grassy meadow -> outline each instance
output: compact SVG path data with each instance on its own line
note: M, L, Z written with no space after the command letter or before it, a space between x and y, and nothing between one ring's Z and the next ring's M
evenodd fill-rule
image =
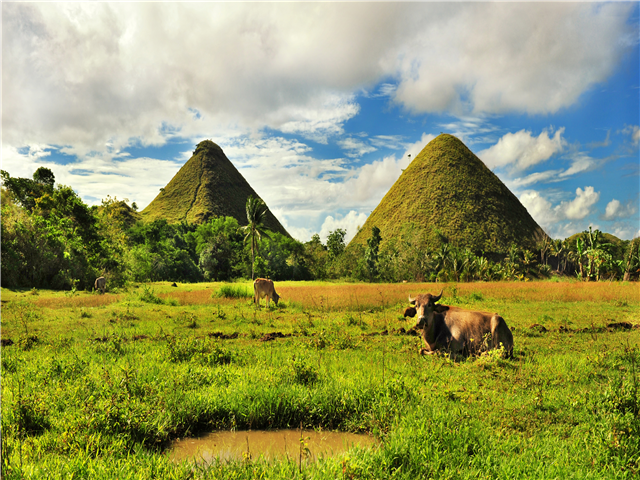
M342 478L457 479L636 478L640 471L639 330L640 318L640 288L634 283L546 281L527 283L403 284L358 284L277 282L280 306L257 310L253 305L251 283L147 284L105 293L2 290L1 348L2 416L2 478L206 479L231 478ZM374 450L355 448L339 456L301 465L294 459L266 462L254 453L242 460L205 465L171 462L166 449L172 440L216 430L303 428L368 433L380 441ZM413 320L405 321L402 315L409 294L438 293L444 288L443 304L500 313L514 331L514 359L506 360L493 353L456 362L445 356L419 356L421 338L408 332Z

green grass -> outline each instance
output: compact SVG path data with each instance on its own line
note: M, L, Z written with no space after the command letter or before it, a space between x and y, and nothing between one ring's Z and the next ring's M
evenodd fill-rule
M159 284L146 287L165 303L142 302L139 288L113 296L81 293L70 299L57 292L2 291L2 339L13 339L14 345L2 347L2 478L409 478L594 478L634 478L640 465L638 379L640 330L608 331L605 324L614 321L636 321L640 305L636 284L485 284L457 285L456 305L500 312L514 329L515 359L507 360L491 355L455 362L444 356L418 356L421 339L396 332L411 325L399 320L408 292L433 291L436 285L340 285L284 282L277 285L284 307L256 310L249 300L212 296L222 284L193 285L179 292ZM165 450L172 439L219 429L258 429L295 428L304 427L370 433L380 439L382 446L373 450L358 449L300 468L294 460L266 463L259 459L216 463L207 467L169 461ZM547 332L528 335L530 324L544 322ZM284 335L269 342L260 339L273 331ZM234 340L220 336L238 333Z
M241 286L230 284L226 284L221 286L215 295L222 298L227 298L240 299L253 298L254 296L253 292L249 288L245 286Z

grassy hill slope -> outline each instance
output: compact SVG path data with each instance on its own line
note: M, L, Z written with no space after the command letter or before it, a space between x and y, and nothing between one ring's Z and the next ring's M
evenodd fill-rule
M444 238L455 245L489 253L506 252L512 243L531 249L535 246L536 241L546 235L515 196L490 169L456 137L446 134L441 134L427 145L402 174L369 217L350 244L366 244L373 226L377 226L381 231L383 243L394 237L398 238L412 227L423 236L429 248L438 248Z
M197 145L193 155L160 193L142 212L143 218L148 221L164 218L170 223L186 222L191 223L203 223L213 216L230 216L236 218L241 225L247 225L246 212L245 208L247 199L250 195L258 196L254 190L228 159L220 147L210 140L205 140ZM268 211L265 223L271 230L290 236L274 215Z

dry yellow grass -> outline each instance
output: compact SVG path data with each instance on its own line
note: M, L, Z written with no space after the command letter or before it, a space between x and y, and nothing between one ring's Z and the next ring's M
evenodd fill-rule
M529 301L554 301L565 302L622 300L632 302L640 302L640 285L632 283L545 282L524 283L506 282L445 284L441 283L373 284L309 284L289 282L284 282L275 286L283 300L294 302L314 308L324 309L328 310L370 308L374 306L387 306L399 303L407 303L408 297L421 293L438 293L444 288L443 304L451 299L454 287L460 297L476 292L481 292L484 298Z
M57 309L62 308L84 308L99 307L108 305L122 301L126 297L122 294L107 294L103 295L89 294L82 294L70 297L62 296L39 298L32 302L37 306L43 308Z

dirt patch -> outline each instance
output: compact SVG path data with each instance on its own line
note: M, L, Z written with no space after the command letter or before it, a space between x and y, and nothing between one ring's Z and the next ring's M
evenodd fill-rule
M231 334L225 334L221 332L211 332L207 335L210 337L220 339L237 339L240 333L236 332L235 332Z
M386 329L379 332L373 332L364 334L362 335L366 337L379 336L384 336L388 335L388 329L387 331Z
M140 335L134 335L132 338L133 341L143 340L149 338L147 335L142 334Z
M276 339L277 338L285 338L290 337L293 335L289 333L288 334L284 334L281 332L272 332L266 334L258 340L263 342L268 341L272 341Z
M419 336L419 334L417 330L413 327L412 327L407 330L406 331L404 327L400 327L399 329L392 329L391 332L392 334L397 335L418 336Z
M544 333L548 332L548 329L542 325L537 323L534 323L528 327L529 329L539 333Z
M630 322L622 321L624 322L611 322L606 324L606 326L592 326L579 329L572 329L561 325L558 329L558 333L588 333L593 334L609 332L621 331L625 331L640 328L640 324L633 324Z
M613 322L607 324L607 329L612 330L630 330L633 328L638 328L638 325L634 325L629 322Z
M5 346L10 346L14 344L13 340L12 340L8 338L6 339L1 339L0 341L0 345L4 347Z

